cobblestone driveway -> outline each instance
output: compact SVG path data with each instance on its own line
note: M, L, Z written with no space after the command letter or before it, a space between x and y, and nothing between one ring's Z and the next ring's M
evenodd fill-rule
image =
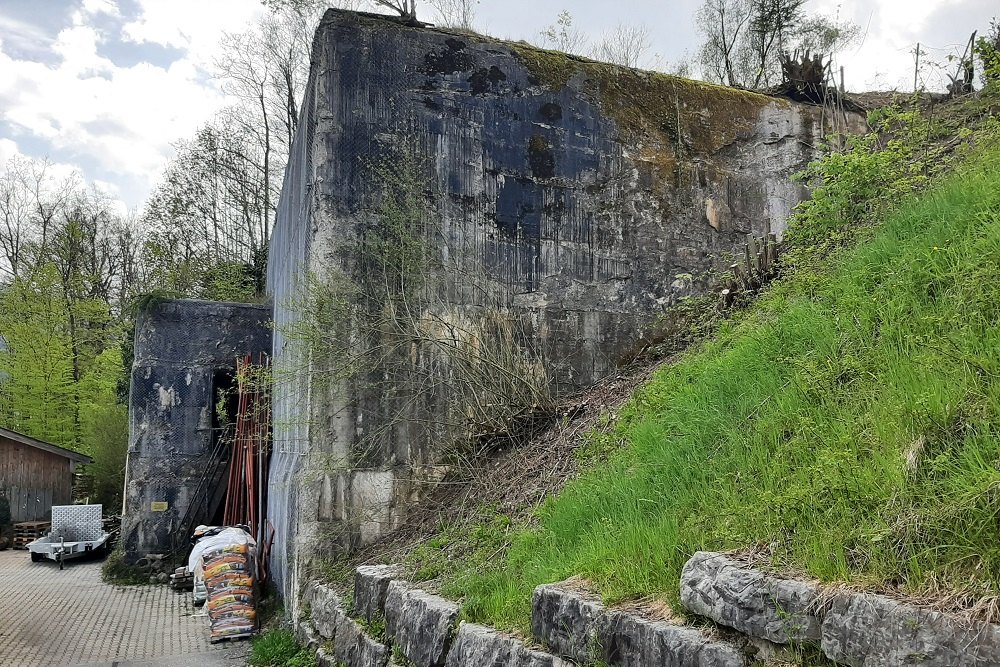
M0 550L0 664L4 667L28 667L112 665L116 667L158 665L177 667L226 667L245 664L246 643L211 645L208 640L207 618L196 615L188 594L177 594L165 586L115 587L104 584L100 577L100 562L86 561L67 562L65 571L50 562L33 564L25 550Z

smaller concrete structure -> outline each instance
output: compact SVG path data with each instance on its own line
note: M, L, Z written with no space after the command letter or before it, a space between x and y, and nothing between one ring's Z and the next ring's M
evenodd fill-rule
M93 463L90 457L8 429L0 428L0 494L9 501L12 522L37 521L50 519L52 505L66 505L72 502L73 475L77 464Z
M148 553L164 553L187 546L190 529L200 523L213 523L225 490L224 474L229 452L219 446L222 429L228 418L219 414L220 405L235 416L235 406L225 406L235 379L236 358L271 353L270 310L269 306L189 300L165 300L152 305L137 317L134 359L129 403L130 431L122 536L126 562L134 562Z

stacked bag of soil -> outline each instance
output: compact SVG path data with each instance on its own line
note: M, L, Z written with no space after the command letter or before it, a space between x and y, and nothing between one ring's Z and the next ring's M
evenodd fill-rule
M199 580L203 581L211 633L211 642L252 636L256 630L255 588L256 544L249 534L237 528L227 528L211 538L208 544L198 544L205 547L199 554L195 568L195 591L197 595Z

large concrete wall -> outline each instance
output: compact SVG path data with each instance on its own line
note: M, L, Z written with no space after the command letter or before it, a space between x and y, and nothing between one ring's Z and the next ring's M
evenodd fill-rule
M340 272L360 282L352 245L377 219L371 161L407 150L421 157L435 223L440 223L446 260L480 273L488 293L509 295L507 307L526 321L525 347L542 356L555 394L574 392L611 372L623 356L636 347L648 325L679 299L707 288L707 271L724 267L750 235L781 234L791 210L807 193L789 178L815 156L815 140L822 135L820 110L787 101L656 74L613 67L474 35L408 27L386 18L329 10L315 37L311 73L270 249L269 284L278 332L302 315L293 304L305 276ZM365 381L347 380L319 388L308 371L325 363L279 332L275 337L276 373L287 378L275 391L275 444L269 514L277 529L273 560L276 579L291 594L307 556L354 547L400 525L423 480L433 479L449 430L420 427L449 409L448 382L429 389L402 386L396 398L366 389ZM448 317L475 318L480 304L475 290L452 286L446 290ZM370 374L409 382L407 373L428 360L391 358Z
M214 391L216 380L235 371L237 357L271 352L270 310L268 306L188 300L168 300L151 305L137 317L129 406L130 431L122 535L125 558L131 562L149 553L166 553L175 545L187 546L189 534L181 534L191 527L183 524L211 458L213 444ZM207 520L196 506L191 517L195 523Z

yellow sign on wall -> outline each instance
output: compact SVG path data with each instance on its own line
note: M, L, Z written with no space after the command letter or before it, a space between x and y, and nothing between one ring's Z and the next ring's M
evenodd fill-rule
M151 511L156 512L162 512L167 510L169 506L167 502L163 501L155 501L151 503Z

